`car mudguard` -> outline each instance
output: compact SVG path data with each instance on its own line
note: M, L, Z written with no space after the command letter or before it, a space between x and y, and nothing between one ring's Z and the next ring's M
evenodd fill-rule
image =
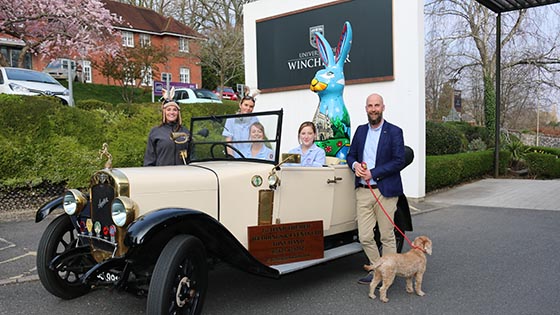
M45 218L53 211L58 208L62 208L63 200L63 196L60 196L47 202L40 207L37 211L36 213L35 220L36 223L40 222Z
M149 213L139 218L131 224L125 237L125 244L129 249L127 255L130 259L145 263L155 263L160 253L169 240L175 236L181 234L193 235L202 241L209 256L218 258L242 270L259 275L274 278L281 276L278 271L263 264L250 254L246 248L218 221L205 213L196 210L180 208L163 208Z

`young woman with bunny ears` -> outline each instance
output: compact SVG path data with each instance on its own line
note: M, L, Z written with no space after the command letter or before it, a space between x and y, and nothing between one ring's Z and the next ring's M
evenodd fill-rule
M222 135L224 136L226 141L242 141L249 140L250 132L250 126L259 120L253 116L251 117L228 118L226 121ZM255 105L255 100L253 96L243 96L240 101L238 114L248 114L253 112ZM241 152L245 152L250 149L251 143L234 143L231 145ZM240 157L235 151L228 147L227 149L227 153L236 158Z
M172 88L169 94L164 89L164 100L162 104L162 121L160 125L152 128L149 134L144 159L144 166L182 165L186 156L181 156L182 152L187 152L188 145L187 138L189 131L182 124L180 109L179 105L173 101L174 88ZM183 135L181 137L174 139L172 133Z
M298 130L298 140L300 145L290 150L289 153L295 153L301 155L301 162L299 166L316 167L320 167L325 164L326 154L324 150L316 145L314 141L316 140L317 133L315 125L311 121L306 121L301 124Z

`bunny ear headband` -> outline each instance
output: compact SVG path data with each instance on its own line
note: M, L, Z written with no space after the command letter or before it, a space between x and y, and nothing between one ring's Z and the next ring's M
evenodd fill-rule
M165 108L172 105L172 106L176 106L180 111L180 108L178 104L174 101L173 100L175 95L175 91L174 87L171 87L171 88L169 91L165 89L162 89L162 95L163 101L162 108Z
M252 90L247 86L245 86L244 95L241 100L242 101L248 99L252 100L254 103L256 100L256 96L260 94L262 92L258 89L254 89Z

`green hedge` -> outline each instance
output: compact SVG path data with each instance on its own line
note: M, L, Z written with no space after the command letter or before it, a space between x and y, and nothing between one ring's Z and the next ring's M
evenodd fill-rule
M434 156L426 156L426 193L441 188L456 185L469 180L480 178L486 175L492 175L494 171L494 150ZM504 174L510 158L510 154L505 151L500 151L499 173Z
M524 156L530 175L535 177L542 178L560 178L560 149L551 148L543 147L533 147L528 148Z
M161 116L161 108L159 104L152 103L132 104L113 104L91 100L81 100L73 107L63 106L57 99L46 97L31 97L7 95L0 95L0 125L2 129L0 136L0 189L4 190L23 187L32 187L44 183L64 183L71 187L86 187L90 176L94 171L103 167L104 162L98 158L103 143L107 142L116 167L142 166L147 137L150 129L159 123ZM474 152L433 156L429 154L426 158L426 192L493 174L493 151ZM544 178L560 178L560 150L540 147L531 147L527 159L529 170L534 176ZM227 105L217 104L203 104L183 105L181 111L184 124L189 127L191 117L235 113L239 107L233 102ZM434 136L444 146L463 146L460 135L442 136L436 132L432 135L427 133L427 147ZM509 152L500 152L500 174L504 173L510 157ZM446 133L456 127L443 127ZM442 130L438 126L429 130Z
M427 121L426 124L426 155L439 155L460 153L466 151L466 147L468 142L463 134L456 128L446 123L438 123Z
M79 101L76 107L63 106L55 99L47 97L33 97L0 95L0 123L3 131L0 135L0 189L4 190L23 187L31 187L45 182L56 183L65 183L70 187L86 187L90 176L94 171L103 167L104 161L99 159L99 151L105 142L109 144L109 150L113 156L114 166L119 167L141 166L149 130L161 121L161 105L153 103L133 104L111 104L98 101ZM238 109L238 105L206 104L183 105L181 112L184 124L189 127L191 117L234 113Z

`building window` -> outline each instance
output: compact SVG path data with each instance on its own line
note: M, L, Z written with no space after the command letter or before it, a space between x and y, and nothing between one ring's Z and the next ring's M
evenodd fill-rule
M180 82L185 83L190 83L190 69L186 68L180 68Z
M166 81L172 82L172 77L171 73L167 73L163 72L161 74L161 78L162 82L168 82Z
M139 42L141 47L147 47L151 46L151 39L150 35L146 34L140 34L139 38Z
M122 31L121 33L122 39L122 45L126 47L134 47L134 34L131 32L126 31Z
M141 74L141 81L142 79L141 85L146 86L152 86L153 81L152 78L152 71L151 67L146 67L148 68L142 69Z
M92 73L91 62L89 61L83 61L82 71L83 81L85 83L92 83Z
M123 69L124 75L123 84L126 85L134 86L135 84L135 78L133 74L134 72L132 68L128 66L124 66Z
M179 38L179 51L182 52L189 52L189 43L187 38Z
M5 46L1 46L3 47L0 47L0 51L4 56L4 57L8 63L8 66L14 67L18 67L19 59L21 55L22 49L14 47ZM27 69L32 69L32 61L30 53L26 53L24 57L24 60L23 67Z

